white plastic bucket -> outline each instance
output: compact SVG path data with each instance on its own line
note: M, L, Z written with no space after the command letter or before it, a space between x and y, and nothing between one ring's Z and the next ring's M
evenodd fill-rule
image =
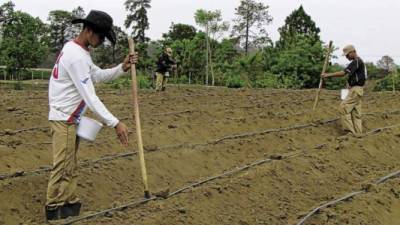
M341 89L341 100L342 100L346 99L347 95L348 95L349 91L348 89Z
M80 137L89 141L93 141L95 140L98 133L102 127L103 126L102 123L99 122L93 119L86 117L83 116L80 121L77 131L77 135Z

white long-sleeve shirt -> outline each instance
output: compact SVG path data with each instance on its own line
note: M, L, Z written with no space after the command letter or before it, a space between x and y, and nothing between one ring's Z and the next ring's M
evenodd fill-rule
M100 100L96 94L93 83L103 82L115 79L123 74L122 64L110 69L102 70L93 63L88 49L74 41L66 43L61 52L53 69L49 84L49 120L54 121L66 121L70 123L78 123L80 118L84 113L88 107L92 111L108 126L114 127L118 124L119 120L111 114Z

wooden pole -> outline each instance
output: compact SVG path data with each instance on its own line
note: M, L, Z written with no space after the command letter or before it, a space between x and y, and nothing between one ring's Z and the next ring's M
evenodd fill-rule
M150 198L150 194L147 181L147 175L145 163L143 145L141 131L141 127L139 111L138 99L137 92L137 84L136 69L136 65L132 64L131 68L132 86L133 105L134 111L134 118L136 123L138 144L139 155L141 170L143 180L144 190L144 194L145 198ZM128 37L129 49L130 54L134 54L135 45L133 39Z
M330 56L332 49L332 41L330 41L329 44L324 63L322 71L322 73L325 73L329 62ZM313 111L315 110L318 104L319 99L321 90L322 89L323 81L322 76L320 79L319 87L317 91L316 96L313 107Z

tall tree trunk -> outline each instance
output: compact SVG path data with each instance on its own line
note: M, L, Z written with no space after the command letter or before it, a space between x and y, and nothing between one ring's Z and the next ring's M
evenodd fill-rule
M211 72L212 80L212 86L214 86L215 82L214 70L213 69L212 54L211 45L209 41L208 45L209 44L208 48L209 50L209 63Z
M245 48L246 55L248 54L249 38L249 16L250 18L249 12L250 14L249 9L250 11L249 6L247 3L247 8L246 23L246 33Z
M206 75L205 84L208 85L209 68L209 32L208 23L206 26Z

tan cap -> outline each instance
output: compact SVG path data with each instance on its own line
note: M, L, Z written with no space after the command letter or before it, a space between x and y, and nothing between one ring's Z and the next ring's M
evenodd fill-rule
M350 52L355 51L355 47L352 45L346 45L343 49L343 56L347 56Z
M165 53L166 52L172 53L172 48L168 47L165 49Z

